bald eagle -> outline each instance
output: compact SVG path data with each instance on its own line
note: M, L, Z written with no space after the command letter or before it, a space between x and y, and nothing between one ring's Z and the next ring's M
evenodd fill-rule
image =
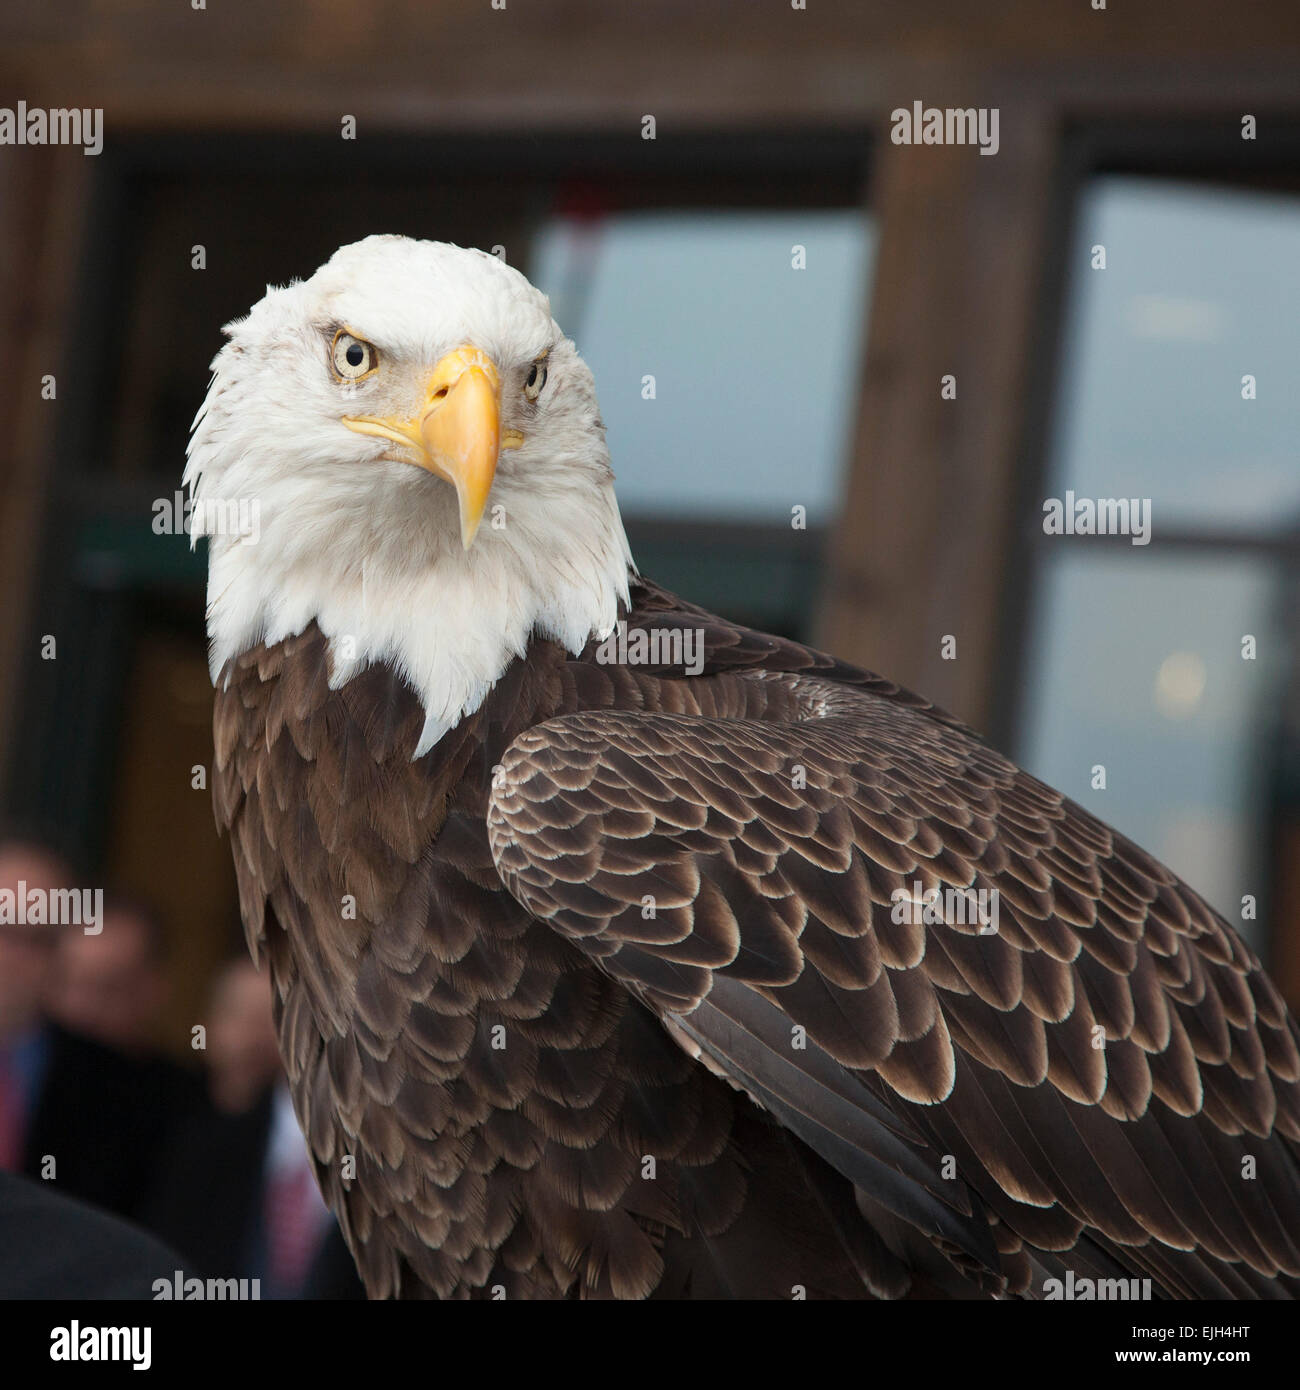
M208 535L216 820L230 836L249 948L270 969L283 1059L317 1176L372 1297L854 1298L955 1295L1048 1297L1068 1281L1139 1278L1164 1297L1280 1297L1300 1290L1300 1058L1297 1028L1257 959L1207 902L1134 844L1011 763L960 722L884 678L702 611L637 574L624 536L592 376L538 290L499 258L449 245L380 235L343 248L308 280L273 289L227 332L188 452L195 535ZM256 529L230 527L236 504L254 507Z

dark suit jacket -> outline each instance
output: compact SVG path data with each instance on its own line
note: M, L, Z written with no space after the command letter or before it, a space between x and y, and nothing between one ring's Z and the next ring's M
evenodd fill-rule
M126 1217L137 1217L157 1182L164 1153L178 1127L201 1096L200 1082L164 1059L137 1059L50 1023L46 1026L44 1066L28 1116L22 1171L40 1180L46 1155L56 1160L52 1188Z
M262 1277L264 1298L276 1295L265 1281L266 1256L263 1227L265 1160L271 1132L272 1096L269 1090L250 1111L235 1115L217 1111L206 1102L192 1114L168 1153L162 1178L145 1211L145 1224L178 1249L200 1274L215 1278ZM338 1227L332 1222L321 1248L315 1256L299 1297L323 1299L364 1298L364 1292Z

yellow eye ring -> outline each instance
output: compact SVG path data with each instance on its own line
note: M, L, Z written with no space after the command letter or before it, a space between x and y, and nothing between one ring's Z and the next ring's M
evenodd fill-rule
M533 363L524 384L523 392L527 400L535 403L545 385L547 377L547 369L545 363L539 359Z
M357 382L374 373L379 365L378 353L374 346L346 328L339 328L335 334L331 346L331 363L336 376L340 380L349 383Z

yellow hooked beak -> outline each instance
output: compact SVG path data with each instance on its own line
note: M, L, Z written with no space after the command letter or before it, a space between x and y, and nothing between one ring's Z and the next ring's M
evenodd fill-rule
M491 359L470 345L446 354L435 367L426 387L424 404L412 420L344 415L343 424L358 433L389 439L414 453L399 456L452 483L457 490L462 543L468 550L478 528L494 480L500 448L518 447L523 441L518 431L507 431L503 442L499 422L500 374Z

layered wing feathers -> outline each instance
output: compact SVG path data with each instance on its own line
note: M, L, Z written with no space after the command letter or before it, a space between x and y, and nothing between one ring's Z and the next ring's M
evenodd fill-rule
M1251 1289L1300 1276L1296 1218L1300 1210L1300 1065L1295 1026L1253 954L1201 898L1149 856L948 720L809 673L784 720L611 711L571 714L528 729L506 752L487 816L492 855L511 893L645 1001L673 1030L867 1192L965 1257L990 1261L983 1202L1030 1247L1060 1251L1086 1239L1152 1275L1166 1292L1195 1296L1233 1290L1230 1265ZM733 708L752 708L754 673L713 677L734 687ZM940 1176L942 1156L955 1155L957 1173Z

